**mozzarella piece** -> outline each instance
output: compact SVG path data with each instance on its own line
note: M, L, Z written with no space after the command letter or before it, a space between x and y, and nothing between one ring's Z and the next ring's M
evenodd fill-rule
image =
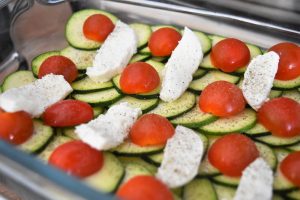
M86 74L93 80L97 82L105 82L111 80L111 78L118 74L122 72L123 68L127 65L131 58L137 51L137 37L133 29L126 24L120 21L118 21L115 26L114 30L109 35L103 44L97 52L93 62L93 67L88 67Z
M272 198L272 193L273 187L272 189L273 181L273 174L272 170L266 162L262 158L258 158L248 166L243 172L237 191L235 195L234 200L271 200Z
M34 117L38 117L44 112L46 108L68 96L72 92L72 88L70 85L64 78L62 75L49 74L45 76L41 79L39 79L32 83L21 87L11 89L7 91L0 95L0 107L6 111L9 112L25 111L30 114Z
M244 75L244 80L242 86L242 91L244 96L248 103L253 109L257 110L261 107L264 102L268 100L268 96L271 90L276 73L278 69L279 57L276 53L271 51L263 55L260 55L256 57L250 62Z
M204 151L204 146L202 141L198 135L193 130L186 128L182 126L177 126L174 136L168 140L166 146L164 150L164 154L162 163L157 172L156 177L159 179L171 188L179 187L187 183L193 179L197 174L198 170Z
M102 115L86 124L81 124L83 125L76 126L75 131L76 133L82 141L88 144L94 148L100 150L107 150L111 148L115 147L122 143L126 137L127 137L131 127L137 119L140 114L141 116L141 110L138 108L133 108L126 102L116 105L112 106L106 113L107 114Z
M197 37L189 28L185 27L183 36L179 43L173 52L170 58L165 66L165 69L163 73L163 77L162 88L160 94L160 98L164 101L168 102L173 101L179 98L185 91L189 85L192 80L192 76L194 72L198 69L198 67L202 60L203 56L200 40Z

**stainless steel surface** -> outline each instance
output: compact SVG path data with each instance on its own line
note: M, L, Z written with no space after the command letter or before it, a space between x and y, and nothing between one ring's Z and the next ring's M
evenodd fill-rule
M0 0L0 9L7 6L8 4L14 1L15 0Z
M300 43L300 34L299 30L295 30L265 22L258 21L254 19L245 17L241 17L226 13L216 12L210 10L166 4L159 2L140 0L85 0L83 1L72 1L73 8L98 8L106 10L115 14L125 22L132 22L137 21L152 24L171 24L181 27L185 26L211 34L220 35L239 38L247 42L255 44L264 48L267 48L281 41L289 41ZM63 199L65 198L74 199L78 198L73 193L86 197L86 199L108 199L108 197L89 189L75 179L57 171L52 168L21 152L17 152L8 145L0 141L0 172L29 190L47 199ZM68 18L72 13L72 9L68 3L63 3L56 6L45 6L43 0L43 5L39 3L35 3L31 9L22 14L15 12L17 17L14 18L11 33L17 51L30 63L33 57L46 51L53 50L58 50L68 46L64 36L64 27ZM27 0L29 4L21 6L20 8L27 8L31 1Z

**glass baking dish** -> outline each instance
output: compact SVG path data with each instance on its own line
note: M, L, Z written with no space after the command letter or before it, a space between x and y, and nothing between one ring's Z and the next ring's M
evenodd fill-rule
M207 9L202 9L175 5L167 1L133 0L92 0L72 1L66 2L58 0L54 1L40 0L36 2L32 0L19 0L15 5L10 29L10 33L14 43L15 51L15 58L6 63L6 67L1 68L0 80L2 83L4 75L19 68L26 68L34 56L47 51L61 49L67 46L64 36L64 26L69 16L76 10L86 8L96 8L103 9L114 14L125 22L141 22L151 24L170 24L181 27L186 26L193 29L202 31L206 33L231 37L235 37L263 48L267 48L281 41L289 41L300 44L300 31L286 28L286 27L265 22L258 21L247 17L240 17L224 12L214 12ZM0 140L0 173L23 187L27 188L30 192L38 194L41 198L50 199L101 199L105 200L114 198L113 196L96 191L75 178L69 176L43 163L32 156L20 151L14 147ZM24 61L15 68L12 62ZM38 16L39 20L32 20Z

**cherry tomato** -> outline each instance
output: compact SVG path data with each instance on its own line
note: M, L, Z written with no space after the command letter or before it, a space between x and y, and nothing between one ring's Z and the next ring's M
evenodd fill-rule
M283 42L275 45L270 48L269 51L273 51L277 53L280 57L278 69L275 79L282 80L289 80L294 79L300 76L300 47L299 47L295 44L287 42Z
M40 67L38 75L39 78L41 78L46 75L52 73L58 75L63 75L66 81L67 81L70 83L74 81L77 77L78 76L78 72L76 66L69 58L62 56L51 56L44 61Z
M57 127L64 127L73 126L88 122L89 121L93 119L93 111L92 107L88 104L77 100L73 100L69 99L70 100L63 100L56 103L47 108L44 113L43 116L44 123L50 126Z
M23 143L32 136L33 132L33 122L31 117L28 113L21 111L12 113L4 112L0 112L0 138L13 144L18 145Z
M294 152L290 154L282 161L280 165L280 169L284 176L290 181L297 186L300 187L300 151L296 152Z
M241 176L244 169L260 155L255 144L252 140L245 136L241 134L230 134L224 136L213 143L211 147L208 152L208 158L211 164L218 169L224 174L230 176Z
M148 43L148 47L149 47L152 54L152 55L157 56L169 56L173 53L172 52L176 47L181 39L181 35L179 32L172 28L166 28L161 28L152 33Z
M249 63L250 59L250 52L248 48L245 44L245 43L237 39L232 38L228 38L220 41L214 46L213 47L210 56L213 65L218 68L225 72L232 72L236 70L241 67L244 67Z
M173 200L173 198L172 194L169 190L166 185L165 185L154 177L152 176L145 176L140 175L142 176L136 176L132 178L127 182L120 187L117 192L117 196L121 199L126 200Z
M300 134L300 104L293 100L285 97L281 97L279 98L275 98L263 104L261 108L258 111L258 121L266 127L274 136L285 137L292 137Z
M157 72L150 64L143 62L137 62L135 63L129 64L123 71L121 75L120 81L120 85L123 92L129 94L134 94L150 92L151 91L158 87L160 83L160 78Z
M237 87L237 86L231 83L224 81L217 81L208 85L202 92L199 99L199 106L202 111L206 112L211 113L214 115L222 117L226 117L235 115L243 111L246 105L246 102L243 96L241 89Z
M129 136L132 142L136 144L141 146L156 145L161 145L166 144L167 140L174 135L174 128L172 125L166 118L156 114L145 114L136 121L132 128L131 128Z
M114 27L114 25L110 18L107 17L107 16L100 14L96 14L89 16L84 23L83 28L83 32L85 37L91 40L93 40L99 42L104 42L108 35L113 31Z
M49 163L58 168L64 171L69 174L73 175L80 178L83 178L93 174L101 169L103 165L103 153L78 140L74 140L76 141L71 141L63 144L56 148L52 153L49 159Z

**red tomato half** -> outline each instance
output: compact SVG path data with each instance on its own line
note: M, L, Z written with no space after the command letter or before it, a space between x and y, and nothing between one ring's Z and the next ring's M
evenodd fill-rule
M172 52L176 47L181 39L181 35L179 32L172 28L166 28L161 28L152 33L148 43L148 47L149 47L152 54L152 55L157 56L169 56L173 53Z
M300 152L298 151L299 152L294 152L290 154L281 162L280 169L281 171L287 179L297 186L300 187Z
M66 81L67 81L70 83L74 81L77 77L78 76L78 72L76 66L69 58L62 56L52 56L48 58L42 63L42 64L39 69L38 77L41 78L46 75L52 73L58 75L63 75Z
M152 176L136 176L132 178L118 189L117 194L118 197L123 200L173 200L173 198L172 194L166 185L165 185L154 177Z
M56 103L47 108L44 113L43 116L44 123L50 126L57 127L64 127L73 126L88 122L89 121L93 119L93 111L92 107L88 104L77 100L73 100L69 99L70 100L63 100Z
M202 92L199 99L199 106L202 111L210 113L217 116L224 117L235 115L243 111L246 105L246 102L243 96L241 89L239 88L235 85L231 83L224 81L217 81L208 85Z
M84 21L83 30L84 36L89 39L92 40L99 42L104 42L108 35L113 31L114 27L114 25L110 18L107 17L107 16L100 14L94 14L87 18L85 22Z
M143 62L134 62L136 63L129 64L123 71L121 75L120 81L120 85L123 92L129 94L136 94L149 92L153 90L159 86L160 82L160 78L157 72L150 64Z
M103 165L103 153L78 140L74 140L76 141L71 141L63 144L56 148L52 153L49 159L49 163L58 168L64 171L69 174L82 178L86 177L93 174L101 169Z
M293 100L285 97L281 97L279 98L275 98L263 104L261 108L259 109L257 114L258 116L258 121L266 127L273 135L281 137L292 137L300 134L300 104Z
M294 79L300 76L300 47L292 43L287 42L283 42L275 45L270 48L269 51L273 51L277 53L278 54L280 58L278 70L276 75L275 78L279 80L289 80Z
M248 48L245 44L245 43L237 39L232 38L228 38L220 41L214 46L213 47L210 56L213 65L225 72L232 72L236 70L241 67L244 67L249 63L250 59L250 52Z
M30 138L33 132L33 122L31 117L28 113L21 111L20 112L8 113L4 112L0 113L0 138L13 144L14 144L18 145L23 143L28 139Z
M173 136L174 132L175 131L173 126L172 125L166 118L156 114L145 114L137 120L130 130L130 132L129 136L132 142L136 144L141 146L156 145L161 145L166 144L167 140L171 137Z
M252 140L245 136L241 134L230 134L225 136L224 136L213 143L211 147L208 152L208 158L211 164L218 169L224 174L230 176L241 176L244 169L260 155L255 144Z

